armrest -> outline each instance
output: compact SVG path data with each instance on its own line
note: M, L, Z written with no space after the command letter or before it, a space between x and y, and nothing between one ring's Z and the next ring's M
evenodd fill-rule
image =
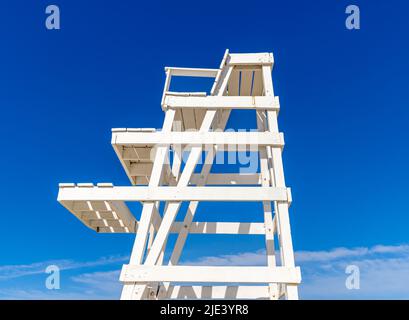
M216 77L219 70L220 69L214 69L194 68L187 68L169 67L165 67L165 71L167 72L169 71L171 76L178 76L199 77L205 77L214 78Z

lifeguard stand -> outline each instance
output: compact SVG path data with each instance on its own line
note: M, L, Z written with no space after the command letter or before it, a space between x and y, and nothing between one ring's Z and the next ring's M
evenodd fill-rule
M274 94L271 74L274 56L270 53L244 54L230 54L227 50L218 69L178 68L165 68L166 78L161 104L165 115L162 130L122 128L112 130L112 145L133 186L114 186L108 183L94 185L89 183L69 184L59 184L58 201L87 226L100 233L135 233L136 237L129 264L123 266L120 279L124 284L121 299L281 299L298 299L298 285L301 281L300 268L295 267L288 208L291 202L291 194L285 183L282 160L283 134L278 131L277 117L280 106L278 98ZM216 266L178 265L188 234L216 234L259 235L265 237L266 266ZM204 201L221 202L243 201L260 202L265 222L211 222L193 221L199 204ZM211 169L217 152L236 152L257 151L260 170L252 173L212 173ZM170 85L172 77L208 77L216 79L209 95L204 92L171 92ZM257 123L257 131L235 132L225 130L231 111L236 109L254 110ZM169 261L165 261L165 252L168 236L174 232L177 236ZM142 209L140 220L136 220L126 202L141 201ZM189 203L182 221L175 220L183 201ZM204 160L200 172L194 172L203 154ZM276 248L281 258L276 260Z

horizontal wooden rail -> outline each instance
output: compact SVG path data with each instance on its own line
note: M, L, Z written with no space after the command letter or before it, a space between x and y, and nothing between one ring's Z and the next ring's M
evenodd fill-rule
M171 285L168 291L166 298L175 299L187 298L188 299L267 299L269 296L269 287L260 285L256 286L247 285L237 286L189 286Z
M159 132L112 132L112 145L135 146L170 145L193 145L197 146L202 145L214 145L245 146L269 146L280 147L284 146L284 137L282 133L260 132L199 132L195 131L179 132L169 132L165 133ZM258 151L256 147L254 151Z
M165 95L164 107L170 108L199 109L248 109L261 110L278 111L280 108L279 98L271 96L258 96L254 97L246 96L208 96L204 97L192 96L175 96Z
M247 266L243 267L209 266L156 266L134 265L124 265L120 277L120 281L125 282L160 282L164 281L181 282L191 282L196 283L200 282L229 283L275 283L298 284L301 280L301 275L299 267L261 267Z
M272 53L251 53L247 54L230 54L229 56L230 58L228 62L229 65L242 65L246 66L253 65L267 65L272 66L274 62L274 59Z
M190 187L160 187L130 186L106 187L71 187L63 186L59 188L58 201L143 201L238 201L288 201L292 198L289 188L262 187L198 187L194 186Z
M243 235L265 235L265 228L264 223L231 222L192 222L189 228L189 234L217 234L224 235L222 234ZM121 233L125 232L123 227L115 220L108 220L109 227L104 225L103 221L97 220L92 220L85 223L94 229L98 227L98 231L104 233L121 232ZM175 222L172 226L170 232L178 234L185 227L182 222ZM137 232L137 230L132 229L132 232Z
M191 68L171 67L165 67L165 72L170 72L171 77L172 76L179 76L200 77L207 77L212 78L216 77L219 70L219 69L198 68Z

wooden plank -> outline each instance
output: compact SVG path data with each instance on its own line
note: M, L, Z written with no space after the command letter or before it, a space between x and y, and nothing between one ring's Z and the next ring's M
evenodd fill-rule
M241 83L241 96L218 96L196 97L190 97L168 96L165 99L165 103L168 108L178 108L189 109L206 109L204 110L213 109L249 109L272 110L278 111L280 107L278 99L272 96L266 97L264 96L250 97L251 89L251 79L247 79L246 81Z
M189 233L194 234L226 234L249 235L264 235L265 231L264 223L255 223L233 222L191 222L189 229ZM186 228L186 225L182 222L175 222L171 229L171 233L179 233L182 228Z
M149 183L149 176L133 176L134 180L134 185L148 185Z
M194 114L196 126L197 131L200 128L205 116L206 112L206 110L204 109L194 109Z
M170 71L165 69L166 76L165 81L164 87L162 95L161 102L162 110L164 107L164 103L166 92L169 91L171 80L171 73Z
M134 147L124 147L122 151L121 157L123 160L136 161L149 161L153 162L155 156L156 150L152 148Z
M274 62L273 55L270 53L254 53L246 54L248 53L244 54L230 54L230 58L229 65L263 65L272 66Z
M206 77L213 78L217 76L217 71L218 73L219 69L199 68L191 68L171 67L165 67L165 72L170 71L171 75L173 76L177 76L198 77Z
M154 188L142 186L121 186L110 188L100 188L96 187L92 188L59 188L58 202L75 201L140 201L144 202L151 201L247 201L288 201L288 188L280 187L244 187L240 186L236 187L185 187L163 186Z
M260 174L256 173L252 174L253 173L245 174L230 174L222 173L218 174L209 174L207 178L206 185L259 185L261 182ZM194 174L189 183L194 185L198 183L201 178L201 174Z
M208 95L207 94L206 92L181 92L167 91L166 94L166 96L176 96L183 97L196 96L200 96L204 97Z
M276 262L274 237L275 227L274 229L272 206L270 201L264 201L263 204L265 231L266 252L267 256L267 265L271 267L276 267ZM262 186L267 187L272 185L272 177L269 170L268 164L267 152L266 147L260 147L259 151L260 159L260 169L262 180ZM266 130L266 114L263 112L256 112L257 122L257 129L261 132ZM277 284L271 283L269 285L269 298L276 301L279 297L279 289Z
M192 109L185 109L185 108L181 110L182 118L184 127L186 131L188 130L197 129L197 125L196 124L194 110ZM187 98L182 98L182 100L186 99ZM165 100L165 105L166 103L166 101L167 97Z
M168 298L173 299L266 299L268 296L268 290L269 290L267 286L221 286L182 286L178 285L174 286L172 285L169 289L169 294Z
M172 131L185 131L185 130L182 117L182 113L181 109L176 109L175 122L174 120Z
M263 85L262 74L261 70L256 70L255 72L254 70L253 84L251 96L262 96L263 92Z
M138 228L138 232L135 239L130 259L130 264L141 265L146 249L149 231L151 230L153 218L157 218L158 214L154 215L157 211L157 203L153 202L145 202L143 205L140 221ZM155 155L153 170L149 184L149 188L154 188L160 185L163 177L164 165L169 150L168 146L159 146ZM146 293L146 287L142 285L138 285L134 283L128 283L124 285L121 295L121 300L127 300L135 298L142 298ZM167 110L166 112L162 130L166 133L171 131L174 123L176 112L173 110ZM168 91L169 82L165 86L164 91Z
M239 96L240 82L240 71L236 70L238 69L233 69L231 76L229 80L228 87L228 95L231 96Z
M137 221L125 203L121 201L118 201L114 202L110 202L111 209L115 212L119 219L123 222L126 227L128 227L131 232L136 232L137 226Z
M116 222L119 222L119 226L127 227L125 228L129 229L125 232L135 232L137 227L137 221L129 210L125 203L121 201L68 201L62 203L69 211L88 227L96 231L98 226L110 226L113 221L113 225L117 226ZM93 223L96 221L101 221L101 223Z
M128 168L129 164L129 161L124 160L122 157L122 153L123 147L118 145L112 144L112 146L120 162L132 185L135 185L136 183L135 179L134 178L130 173Z
M228 234L233 235L264 235L265 231L264 223L231 222L203 222L199 221L197 222L192 222L189 231L190 234L203 234L226 235ZM107 220L105 225L103 220L94 219L89 221L88 225L93 228L100 227L99 232L103 232L114 233L112 232L120 233L137 232L137 229L133 231L131 230L125 231L125 225L121 225L120 220ZM186 227L182 222L175 222L170 229L170 233L179 233L181 229ZM113 227L115 231L109 230L108 226Z
M287 268L289 267L261 267L247 266L243 267L209 266L170 266L124 265L120 277L120 281L125 282L159 282L163 281L178 282L191 282L196 283L200 282L229 283L285 283L298 284L301 280L301 275L299 267Z
M153 168L153 163L151 162L131 162L129 166L129 172L131 176L150 176Z
M225 92L221 92L221 94L219 94L220 88L221 87L223 82L227 75L229 71L230 73L230 68L226 65L228 60L230 59L229 56L229 50L227 49L226 48L223 58L221 62L214 82L211 89L211 95L223 95L224 93Z
M276 220L282 265L289 267L293 267L295 264L293 247L292 242L288 208L289 204L284 202L275 202L276 216ZM285 187L284 171L282 161L282 150L279 148L266 148L271 150L269 152L271 155L271 165L273 169L274 182L273 186L278 187ZM267 66L263 66L262 69L263 82L265 93L265 95L274 96L274 92L271 74L271 67ZM267 114L267 125L270 133L278 132L277 113L273 111ZM296 285L286 285L285 290L286 299L294 300L298 299L298 290Z
M240 81L240 96L250 96L251 94L252 85L253 71L245 70L241 70L240 73L241 74ZM267 99L272 97L259 97L257 98ZM275 100L272 100L272 104L274 101Z
M132 146L162 145L161 146L173 144L196 146L217 144L218 145L243 146L258 146L262 145L267 146L284 147L284 138L282 133L256 132L188 132L169 132L139 133L130 132L114 133L115 145Z

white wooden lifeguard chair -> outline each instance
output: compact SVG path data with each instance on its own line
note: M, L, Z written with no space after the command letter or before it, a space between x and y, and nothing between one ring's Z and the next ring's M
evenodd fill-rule
M288 209L291 202L291 194L285 183L282 160L283 134L278 131L277 117L280 105L278 98L274 94L271 74L274 56L270 53L244 54L230 54L227 49L219 69L177 68L165 68L166 78L161 104L165 115L162 130L121 128L112 130L112 145L133 186L114 186L108 183L96 184L82 183L76 184L64 183L59 186L58 201L87 226L100 233L135 233L136 237L129 264L123 266L120 279L124 284L121 299L298 299L298 285L301 280L300 268L295 266ZM265 266L217 266L177 265L189 233L194 234L232 234L259 235L265 237ZM193 221L200 201L226 202L239 201L259 202L265 222L211 222ZM217 152L232 152L257 151L259 166L257 172L240 174L210 172ZM171 79L176 76L185 77L207 77L216 78L209 95L204 92L170 92ZM225 130L230 113L234 109L253 110L258 124L255 131L235 132ZM168 261L164 260L168 236L173 232L178 236ZM126 203L133 201L142 202L142 211L138 222ZM188 204L183 220L175 220L183 201ZM194 171L203 154L205 158L199 173Z

